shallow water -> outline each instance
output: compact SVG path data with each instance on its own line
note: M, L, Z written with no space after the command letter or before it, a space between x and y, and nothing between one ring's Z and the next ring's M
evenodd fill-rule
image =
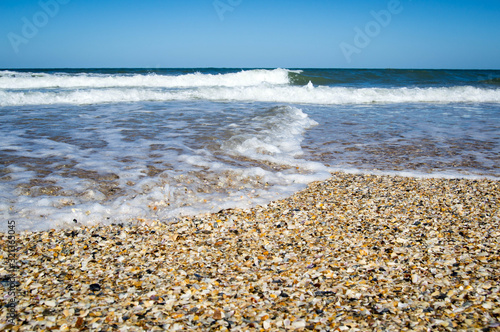
M283 70L178 69L174 70L121 69L117 70L52 70L0 71L0 210L3 220L16 220L19 229L37 230L70 225L119 222L141 219L169 220L183 214L194 214L234 207L248 207L286 196L305 187L311 181L326 179L333 170L394 173L423 176L456 177L499 177L500 127L500 90L497 83L499 71Z

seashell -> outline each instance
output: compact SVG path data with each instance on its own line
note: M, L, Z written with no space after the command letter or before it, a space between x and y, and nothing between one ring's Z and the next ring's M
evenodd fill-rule
M79 224L72 230L19 233L19 279L16 308L26 330L105 330L116 324L119 330L139 331L184 330L268 330L303 329L361 331L379 329L420 331L438 329L468 330L495 329L494 321L483 319L500 315L497 274L500 248L499 237L500 185L495 180L439 179L417 179L392 176L334 173L330 180L310 184L308 188L285 199L249 209L234 209L193 217L179 217L174 222L151 220L134 220L129 224L85 227ZM8 287L7 269L0 267L1 288ZM462 217L452 206L461 204Z

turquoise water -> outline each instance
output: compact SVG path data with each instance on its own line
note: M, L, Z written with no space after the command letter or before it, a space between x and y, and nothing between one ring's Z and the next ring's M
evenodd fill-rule
M311 181L326 179L333 170L443 177L500 177L500 71L424 70L244 69L88 69L0 70L0 213L4 220L15 219L20 228L34 230L83 224L122 222L140 219L170 220L184 214L196 214L234 207L249 207L288 195L303 188Z

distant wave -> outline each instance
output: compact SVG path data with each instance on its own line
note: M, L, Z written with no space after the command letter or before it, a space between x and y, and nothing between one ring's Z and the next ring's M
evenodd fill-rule
M371 87L438 87L467 86L482 87L490 85L498 85L500 82L500 71L496 70L422 70L400 69L304 69L304 70L289 72L290 82L295 85L305 85L310 82L315 85L342 86Z
M55 91L51 90L39 91L0 91L0 106L44 105L57 104L92 104L126 102L191 100L227 101L252 101L309 104L323 104L327 105L342 104L391 103L417 103L421 102L436 103L500 103L500 89L491 89L471 87L431 88L355 88L337 87L289 86L257 85L259 86L219 87L197 87L193 89L173 89L119 88L84 89Z
M159 75L155 73L132 74L122 73L117 74L97 73L59 73L0 71L0 106L46 105L55 104L92 104L126 102L194 100L223 101L249 101L331 105L338 104L394 103L473 103L477 102L500 103L500 89L494 86L479 86L463 85L430 87L371 85L367 83L361 86L339 86L334 83L336 75L340 77L343 71L330 72L309 70L309 71L280 69L256 69L224 73L204 73L198 72L175 75ZM374 76L383 76L384 71L360 71L351 72L352 77L361 75L365 79ZM418 72L420 79L431 74ZM412 70L405 75L415 75ZM490 85L499 79L492 79Z
M150 74L132 75L115 75L90 73L76 74L59 73L55 74L5 71L0 72L0 89L35 89L58 88L111 88L115 87L172 88L219 86L233 87L258 85L263 83L280 85L289 83L288 70L283 69L265 70L258 69L224 74L212 74L192 73L181 75L158 75L154 73Z

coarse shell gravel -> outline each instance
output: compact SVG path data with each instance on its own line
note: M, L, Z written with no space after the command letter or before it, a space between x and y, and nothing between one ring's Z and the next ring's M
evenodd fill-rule
M18 235L17 308L18 318L15 325L6 325L7 290L2 282L0 329L11 331L284 331L496 331L500 330L500 192L499 181L489 180L419 178L395 176L334 173L329 180L310 184L308 188L288 198L250 209L232 209L194 217L183 217L172 223L150 220L139 220L132 223L24 233ZM6 234L2 234L0 277L6 278Z

